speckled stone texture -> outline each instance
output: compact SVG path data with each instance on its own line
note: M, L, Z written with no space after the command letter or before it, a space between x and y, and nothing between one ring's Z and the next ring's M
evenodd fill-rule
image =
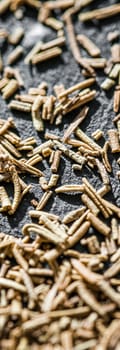
M48 93L53 92L53 85L63 83L67 88L83 80L80 68L73 59L68 42L63 51L61 58L53 59L47 63L43 63L37 66L32 68L24 64L24 57L13 67L19 67L21 75L25 83L25 88L20 90L26 93L29 87L36 87L43 80L47 81L49 88ZM97 82L95 87L97 91L97 95L95 100L89 104L90 108L87 119L81 125L83 130L90 136L98 128L104 131L105 139L107 139L107 130L114 127L112 120L114 116L113 107L113 91L107 94L100 88L100 84L104 80L105 76L103 72L98 71L97 76ZM28 53L35 42L41 39L45 41L53 39L56 35L54 31L37 23L37 14L35 10L25 9L25 15L22 21L16 20L13 14L7 13L0 21L0 26L5 28L11 33L17 25L22 25L25 30L25 35L22 41L24 49L24 56ZM30 222L28 211L33 208L30 203L32 198L40 199L42 195L42 191L37 178L25 175L23 178L26 182L32 184L32 189L30 193L26 195L14 216L0 215L0 230L17 236L21 235L21 228L26 222ZM102 56L109 59L110 55L110 45L107 40L107 35L109 31L119 30L120 24L120 18L118 16L98 22L80 23L77 15L74 19L76 34L83 33L88 35L101 49ZM23 138L30 136L35 136L39 145L43 140L43 134L37 133L32 126L31 115L9 111L8 104L0 97L0 118L8 119L8 116L13 115L19 135ZM58 184L75 183L81 184L81 179L84 175L93 184L97 190L102 184L98 173L95 174L92 170L85 166L81 172L74 172L72 169L72 163L62 156L60 168L61 177ZM59 196L54 193L45 209L60 215L62 217L71 210L76 208L81 205L80 194L72 195L68 194ZM113 170L110 179L112 188L112 192L105 197L115 203L120 204L120 187L119 182L116 176L116 171L119 170L116 161L116 155L109 154ZM59 127L45 125L46 130L52 131L59 135L63 135L64 131L77 113L64 116L63 124ZM11 45L1 45L5 66L7 62L7 56L13 49ZM104 1L100 2L96 1L90 6L86 10L95 8L97 6L101 7L116 3L114 1ZM40 169L43 170L48 180L50 175L49 165L45 159L43 166L40 165ZM87 56L86 52L81 49L82 53ZM59 18L59 10L57 14ZM8 185L8 192L10 190Z

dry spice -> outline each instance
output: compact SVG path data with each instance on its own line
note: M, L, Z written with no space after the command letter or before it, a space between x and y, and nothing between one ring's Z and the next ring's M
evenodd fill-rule
M112 152L113 153L120 152L120 146L119 142L118 131L115 129L110 129L108 132L109 139L110 145Z
M17 100L12 100L9 105L10 108L13 109L24 112L29 113L31 110L31 104L26 102L16 101Z
M61 30L63 27L63 23L60 21L52 17L50 17L45 20L45 24L49 26L53 29L57 31Z
M7 11L9 7L11 2L10 0L4 0L6 1L2 0L0 4L0 15L4 14L6 11L6 9Z
M98 218L93 215L95 214L89 213L87 216L87 218L96 229L100 231L99 232L106 236L108 236L110 232L110 228L99 219Z
M37 0L1 0L0 5L0 15L4 14L8 9L13 12L15 16L21 18L24 6L30 6L37 12L39 21L52 28L56 31L56 38L47 42L37 42L25 58L24 62L35 64L62 53L61 47L66 43L64 24L65 24L72 53L77 63L83 67L83 74L88 78L66 89L62 83L54 86L55 96L47 92L48 83L44 82L35 87L30 87L26 93L15 94L18 88L25 85L18 68L4 67L4 51L0 57L0 69L1 73L0 88L3 98L7 99L15 95L10 103L10 108L31 114L34 127L38 131L44 131L46 123L59 125L63 119L69 117L68 113L84 106L70 124L62 136L47 132L44 136L45 141L36 145L36 139L31 136L23 140L16 133L13 118L0 119L0 212L4 212L8 215L16 214L20 203L31 187L23 181L22 175L27 173L38 177L38 186L45 191L41 198L32 198L31 203L36 209L28 211L33 222L26 222L22 228L23 238L17 238L7 235L0 233L0 287L1 291L0 310L0 340L1 350L25 350L29 349L40 350L65 350L69 349L82 350L89 349L102 350L113 349L118 350L120 346L119 328L120 286L119 278L120 266L120 228L119 224L120 210L115 204L103 198L111 189L111 178L108 174L112 171L111 162L108 158L110 147L113 154L120 151L120 118L119 114L114 118L115 128L108 131L109 141L105 141L104 145L100 147L97 142L104 134L99 128L92 135L95 141L82 130L82 123L90 108L86 104L95 98L97 92L89 87L96 82L95 77L97 67L104 70L107 75L101 86L105 91L115 86L113 108L115 113L119 113L120 101L119 77L120 69L120 46L117 42L111 46L111 56L108 61L103 57L99 59L100 49L89 38L81 33L76 36L72 17L93 1L91 0L66 1L60 0L41 2ZM66 192L71 193L79 192L79 207L71 211L66 207L66 214L59 216L54 213L43 210L50 198ZM80 13L80 20L103 19L119 13L120 9L119 3L108 7L88 12ZM82 179L75 183L71 182L63 185L61 173L63 156L67 157L71 167L82 175ZM4 28L0 30L0 37L13 45L18 45L24 33L23 28L20 27L10 33ZM95 175L99 175L103 185L97 190L81 173L87 166ZM23 52L22 46L17 46L8 57L9 64L13 64ZM80 55L78 41L92 57L91 59ZM39 169L47 159L50 174L46 174ZM118 34L114 32L108 34L108 40L112 42L117 39ZM64 12L60 19L56 16L55 9ZM82 247L82 252L77 250Z
M36 209L38 210L42 210L47 203L52 194L52 191L47 191L42 197L38 204Z
M82 185L64 185L59 187L54 191L57 193L73 192L83 192L84 188Z
M59 175L57 174L52 174L48 183L48 189L49 189L56 186L59 178Z
M114 44L111 48L112 62L115 63L120 63L120 45L118 44Z
M75 85L68 89L64 91L60 94L58 95L59 99L60 99L72 93L77 90L84 89L90 86L95 82L95 78L91 78L86 80L82 82L79 82L81 83Z
M3 88L8 84L9 80L10 79L4 78L0 80L0 90L1 92Z
M65 43L65 36L63 35L62 37L54 39L45 43L42 43L41 47L41 51L45 51L49 49L51 49L55 47L60 47L64 45Z
M40 109L43 103L43 99L42 97L38 95L35 99L32 106L32 116L33 124L36 130L39 131L43 131L44 129L44 127L42 119L40 117Z
M19 43L21 40L24 34L24 31L22 27L17 27L14 31L14 32L9 35L8 40L10 44L15 45L19 44Z
M17 80L20 87L24 86L24 82L21 76L19 69L16 68L16 69L9 66L8 66L4 68L4 76L9 79L9 78L13 78L12 77L16 79Z
M7 211L11 209L11 203L6 191L4 187L2 186L0 186L0 198L1 206L2 206L0 210L2 212Z
M91 74L89 75L94 75L94 71L92 67L89 64L85 63L84 59L81 56L79 48L77 42L72 22L71 17L68 12L68 15L64 16L64 18L65 22L68 35L69 40L72 53L77 63L81 65L84 68Z
M3 91L3 97L4 99L8 99L18 90L19 86L18 82L16 81L18 80L13 79L12 78L4 88L2 91Z
M45 299L39 299L42 301L39 301L44 311L40 316L35 315L36 311L32 312L31 309L35 307L33 302L35 293L37 293L38 287L33 287L30 283L28 290L27 279L31 283L27 273L23 270L19 269L22 274L22 280L26 275L25 283L25 287L19 282L7 282L4 277L0 279L0 284L7 288L10 284L10 288L14 288L14 290L25 295L27 294L28 310L28 314L27 319L23 320L22 329L28 340L30 336L30 332L34 333L35 340L38 336L36 331L36 334L33 332L48 323L50 327L50 320L56 318L59 322L59 318L63 319L65 317L74 317L74 322L76 322L76 336L84 337L80 332L80 328L82 331L82 323L86 329L90 329L94 331L94 326L96 323L97 317L94 317L94 322L88 323L87 319L90 314L90 309L93 309L99 315L104 319L104 316L107 310L109 315L110 310L114 310L114 304L108 304L108 308L105 308L105 305L100 303L97 298L97 292L90 290L90 285L88 289L87 282L89 281L90 284L94 285L94 281L96 281L98 287L103 290L106 295L105 285L106 287L106 282L103 283L103 278L100 274L92 273L82 264L78 261L72 259L72 264L83 277L84 281L78 276L77 284L75 281L75 286L72 287L69 281L69 287L66 288L69 294L69 298L74 287L79 295L87 306L82 306L75 308L63 310L63 309L53 311L51 310L52 302L55 298L58 286L53 283L53 287L51 287L51 283L46 291L44 281L43 283L43 293L45 293L47 303L45 303ZM35 273L39 277L38 282L41 277L41 273L44 277L48 274L52 278L54 273L48 269L44 268L40 269L36 267L32 268L30 267L28 271L32 279L34 280ZM26 250L28 246L34 249L34 241L30 241L24 242L24 239L20 240L16 239L14 244L22 249L22 255ZM64 334L66 338L65 342L73 341L73 337L71 332L72 326L73 328L71 321L69 321L68 326L68 331L63 331L59 333L60 338L63 342ZM4 310L2 309L3 314L10 312L12 315L16 313L16 308L11 310L4 306ZM114 300L115 296L112 289L108 288L107 293L110 295L110 299ZM63 299L61 294L60 303L65 303L66 298ZM85 337L91 338L89 330ZM66 270L62 271L66 274L68 268L66 264ZM62 275L57 279L61 282ZM38 301L35 296L35 302L38 303ZM50 338L49 340L51 345L51 337L49 334ZM97 343L96 335L94 335L96 342ZM17 254L15 256L18 262ZM81 318L79 321L78 314ZM2 239L6 237L2 235ZM73 275L74 275L74 271L71 271ZM47 298L49 294L50 298ZM29 303L31 299L31 305ZM21 311L23 316L23 309L22 311ZM81 345L85 343L84 341ZM12 241L14 242L14 238ZM25 268L27 268L27 264ZM118 300L114 302L118 302ZM36 262L37 265L37 259ZM41 262L42 265L42 259Z
M57 1L55 4L54 1L50 1L45 3L45 7L51 9L49 10L58 9L65 9L70 7L74 5L74 0L62 1L64 0L57 0Z
M55 93L57 95L57 99L54 95L46 96L46 85L44 88L44 82L39 85L38 88L29 88L28 94L18 95L15 96L16 100L12 100L9 106L10 108L22 111L29 112L31 111L33 122L33 124L37 131L43 131L43 120L49 120L51 125L55 122L56 125L58 125L62 122L62 118L71 111L76 109L81 106L94 99L96 92L95 90L91 91L90 89L84 88L94 83L95 79L93 77L74 86L67 90L64 89L63 85L57 86L54 87ZM80 93L73 97L69 98L68 99L67 94L80 89L84 89ZM6 80L5 84L7 84ZM85 110L87 110L87 106ZM80 115L81 117L82 111ZM82 116L81 121L82 123ZM21 85L21 80L20 83ZM84 115L83 118L84 120ZM16 76L17 79L17 75ZM4 84L4 80L3 83Z
M96 205L87 194L84 193L81 197L82 202L87 208L91 210L92 213L94 213L94 215L98 215L99 211L98 207Z
M32 185L26 185L23 180L19 177L18 169L22 172L27 171L40 177L43 174L39 170L35 169L26 159L24 162L16 159L21 157L21 153L17 150L26 151L30 148L32 151L33 147L32 144L36 143L35 142L34 138L29 138L23 141L15 133L10 131L10 127L15 128L14 122L12 118L9 118L7 121L1 120L1 137L0 135L1 141L1 146L2 154L0 154L0 162L1 166L0 167L1 181L5 180L5 182L9 181L13 183L14 189L14 193L13 204L10 200L4 187L4 193L1 186L1 202L2 206L1 210L6 211L10 214L13 214L16 210L23 197L30 189ZM41 160L38 156L38 159L32 163L35 164ZM3 197L2 195L3 192Z
M10 64L10 65L15 63L20 57L23 53L23 51L24 51L22 46L18 45L20 46L18 46L9 54L8 59L8 64Z
M100 49L86 36L82 34L78 35L77 34L77 39L78 41L85 50L87 50L90 55L90 56L95 57L99 56L100 54Z
M119 31L115 30L116 31L110 32L108 33L107 38L109 42L111 42L115 40L119 37Z
M31 62L33 57L34 57L34 55L38 53L41 49L42 43L41 41L40 41L35 44L35 45L25 58L24 62L26 63L24 64L27 64Z
M32 60L32 64L37 64L45 61L58 56L61 55L62 51L59 47L56 46L56 47L46 50L45 51L40 53L33 56Z
M57 173L59 168L61 155L61 151L60 150L56 150L53 155L53 159L51 161L51 170L53 173Z
M96 19L100 20L105 18L113 16L119 13L120 11L120 5L118 4L113 4L115 5L108 6L108 7L95 10L87 12L83 14L80 14L79 19L82 21L86 21Z
M87 64L90 64L91 67L98 69L103 69L106 65L107 61L106 63L106 59L102 58L84 58L84 62Z
M118 85L116 85L114 93L114 99L113 108L114 112L117 112L115 113L119 112L120 106L120 84L119 86L120 82L120 72L119 74L118 81Z
M112 79L116 79L118 77L120 69L120 64L119 63L115 63L117 64L113 65L113 67L111 71L110 72L109 77Z
M3 70L3 61L1 53L0 54L0 72L4 71Z
M85 209L85 207L83 207L72 211L66 215L64 216L63 221L64 224L70 224L68 223L72 222L77 219L84 213Z
M92 133L92 137L96 140L94 141L98 141L102 136L103 138L103 131L99 129L96 130L96 131Z
M115 81L112 79L108 78L107 77L101 85L102 89L107 90L107 91L112 88L115 84Z

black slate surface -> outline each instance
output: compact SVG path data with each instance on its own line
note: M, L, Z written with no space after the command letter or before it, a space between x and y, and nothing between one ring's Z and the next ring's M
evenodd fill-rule
M53 85L63 83L67 88L83 80L80 68L75 62L70 51L68 40L61 58L57 58L32 68L24 64L24 57L30 50L34 43L41 39L46 42L56 37L55 32L44 26L40 25L37 21L37 14L35 10L25 9L25 15L21 22L16 20L13 14L9 13L0 18L0 27L4 27L11 33L16 26L22 24L25 31L25 35L22 41L24 49L24 55L14 67L19 67L22 76L25 83L25 88L20 91L27 93L28 88L37 86L43 80L47 81L49 88L48 92L53 92ZM99 128L104 131L105 139L107 139L107 130L114 127L112 120L114 116L113 107L113 89L107 95L100 87L100 83L104 80L105 76L103 72L98 71L97 76L97 84L94 86L98 92L95 100L89 104L90 108L86 121L82 123L82 128L87 134L91 136L92 132ZM0 215L0 230L13 235L20 236L22 225L31 220L28 213L32 207L29 201L34 197L39 200L42 195L42 191L37 178L30 176L22 176L25 181L32 184L32 189L30 193L25 196L16 213L12 216ZM119 30L120 24L120 17L116 16L106 20L98 22L80 23L77 15L74 20L75 29L77 34L82 33L87 34L100 48L103 57L110 58L110 45L107 40L107 35L109 31ZM8 119L8 116L13 115L19 135L25 138L32 135L36 137L38 145L43 141L43 134L37 133L33 128L30 115L10 111L7 104L0 95L0 118ZM84 176L89 179L96 189L100 187L102 183L98 174L86 167L80 172L73 172L71 162L62 157L60 168L61 177L58 184L75 183L81 184L81 178ZM45 209L58 214L62 217L71 210L76 208L81 204L80 195L59 195L53 194L53 195ZM110 158L113 171L110 176L112 191L105 197L118 205L120 204L120 184L116 176L116 172L119 168L116 162L117 156L110 154ZM65 116L63 124L59 127L45 125L46 129L59 135L63 135L63 133L73 118L73 114ZM96 6L101 7L116 3L115 1L95 1L92 5L87 7L87 10L95 8ZM8 54L13 50L12 45L7 46L0 44L4 59L4 63L6 66ZM45 172L47 178L51 177L47 161L44 161L44 166L39 168ZM87 56L86 52L81 49L82 53ZM59 12L56 14L59 16Z

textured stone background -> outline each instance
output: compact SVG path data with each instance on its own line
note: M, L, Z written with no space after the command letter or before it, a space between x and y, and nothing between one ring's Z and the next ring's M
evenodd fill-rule
M21 93L27 92L29 87L36 87L43 80L47 80L49 87L48 92L52 93L54 84L64 83L66 88L83 80L81 73L80 68L76 63L73 58L69 48L69 44L67 43L61 58L55 59L32 68L24 64L24 57L17 63L17 67L19 67L21 74L25 82L25 87ZM97 90L97 95L95 100L89 104L90 108L86 121L82 123L82 128L87 134L91 136L92 132L99 128L105 132L105 139L107 139L107 130L114 126L112 120L114 116L113 107L113 90L107 94L100 88L100 84L104 79L104 74L98 70L97 77L97 83L95 87ZM32 207L29 201L34 197L39 200L42 194L37 178L30 176L22 176L25 181L32 184L31 194L27 194L23 200L14 216L8 216L4 215L0 216L0 230L18 236L21 234L21 229L25 222L30 220L28 212ZM88 35L100 48L103 57L110 58L110 45L107 41L107 33L120 28L120 20L119 15L99 22L81 23L76 16L74 24L75 28L77 34L84 33ZM22 42L24 49L24 56L26 55L37 40L43 39L45 41L55 38L55 32L37 23L35 11L26 9L22 24L25 30L25 36ZM25 138L31 135L35 136L39 145L43 139L43 135L37 133L33 128L30 115L17 113L16 111L12 113L8 108L7 104L0 95L0 118L8 119L8 116L13 115L19 135ZM80 184L82 175L89 179L96 189L100 187L101 183L100 177L91 170L86 167L84 167L81 173L72 171L72 164L63 157L60 167L61 176L58 184L71 183L76 183ZM54 193L45 209L58 214L62 217L69 211L81 205L80 195L56 195ZM110 155L113 171L110 177L112 189L111 193L106 197L118 205L120 204L120 184L115 174L118 169L115 156ZM0 21L0 27L5 27L9 32L13 31L16 25L21 25L21 21L17 21L13 15L8 13ZM73 118L73 115L64 116L64 121L60 128L45 124L46 129L50 130L59 135L63 135L63 130L65 130ZM112 1L96 1L86 9L92 9L96 7L96 4L101 7L116 3ZM12 50L12 46L2 46L1 44L5 65L8 55ZM44 170L47 178L51 177L48 164L44 160L44 166L39 168ZM86 52L81 50L86 57ZM59 16L59 12L56 14Z

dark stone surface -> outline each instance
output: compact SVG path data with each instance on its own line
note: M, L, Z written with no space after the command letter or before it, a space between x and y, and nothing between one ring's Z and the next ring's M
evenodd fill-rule
M64 83L66 88L83 80L80 68L76 63L73 58L69 48L68 42L61 58L54 59L31 69L29 66L24 64L24 57L15 66L19 67L22 76L25 82L25 89L20 90L26 92L29 87L36 87L43 80L47 80L49 87L48 92L52 92L54 84ZM112 120L114 116L113 107L113 90L108 94L101 90L100 83L104 80L105 76L103 72L98 71L97 76L97 83L95 87L97 90L97 95L95 100L89 104L90 108L88 116L86 120L82 125L82 129L89 135L98 128L104 131L105 139L107 139L107 130L114 127ZM28 212L33 208L30 204L30 200L34 197L39 200L42 194L37 178L30 176L23 176L26 182L33 185L31 193L26 195L14 216L0 215L0 230L17 236L21 234L21 228L26 222L30 220ZM107 40L108 31L119 30L120 20L118 16L98 22L84 23L80 23L77 15L74 24L76 33L85 33L100 47L103 57L110 58L110 45ZM25 30L25 36L22 42L24 49L24 56L26 55L35 42L41 39L47 41L55 37L55 32L38 24L37 25L36 14L33 10L26 9L22 24ZM43 139L43 135L38 134L33 128L30 115L11 112L8 108L8 104L0 97L0 118L8 119L8 116L13 115L19 135L23 138L25 138L31 135L35 136L39 145ZM61 177L58 184L73 183L77 183L81 184L81 178L84 176L89 179L96 189L101 186L101 181L99 176L85 166L81 172L73 172L71 162L62 157L60 168ZM58 214L62 217L73 208L77 208L81 204L80 195L56 195L54 193L45 209ZM114 203L120 204L120 185L115 172L119 170L116 161L116 156L110 155L113 171L110 178L112 190L106 198L110 199ZM0 26L6 28L11 33L16 25L21 25L21 21L17 21L12 14L6 14L0 21ZM62 126L58 127L47 125L44 127L62 136L69 123L73 119L73 115L67 115L64 119ZM2 49L4 60L6 66L8 54L13 50L12 45L4 45ZM50 176L50 172L48 164L44 160L44 171L48 179ZM103 1L98 4L101 7L115 3L115 1ZM92 5L87 8L91 9L99 3L96 1ZM85 50L80 51L86 55Z

